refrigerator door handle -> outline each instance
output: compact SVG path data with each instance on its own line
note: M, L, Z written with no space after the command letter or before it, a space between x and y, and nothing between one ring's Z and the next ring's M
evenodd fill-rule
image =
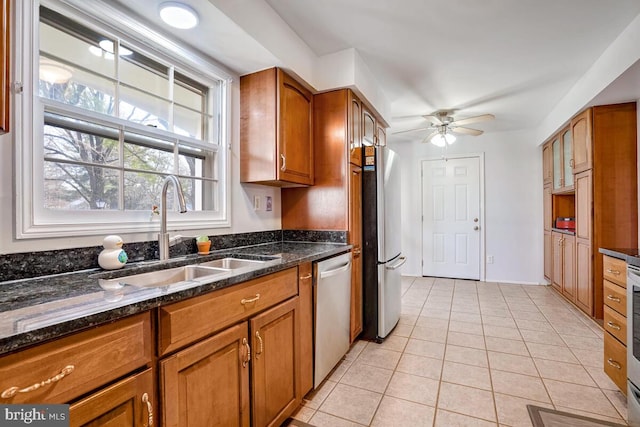
M351 266L351 261L350 261L345 264L335 269L324 271L320 273L320 278L324 278L333 276L340 273L348 270Z
M390 270L394 270L400 267L405 264L406 260L406 257L399 257L397 263L393 265L385 266L386 269Z

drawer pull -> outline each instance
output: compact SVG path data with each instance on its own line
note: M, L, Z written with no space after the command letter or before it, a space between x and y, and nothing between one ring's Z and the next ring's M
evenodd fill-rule
M34 384L25 388L21 389L18 387L11 387L3 391L0 397L7 399L12 397L19 393L27 393L38 389L43 386L62 380L66 376L72 373L75 369L75 365L66 365L60 372L60 373L50 378L39 383Z
M250 362L251 358L251 349L246 338L243 338L242 344L246 346L247 353L247 357L242 363L243 367L246 367L249 362Z
M142 395L142 402L146 404L147 408L148 416L148 422L145 426L151 427L153 424L153 408L148 396L147 392Z
M307 274L309 275L302 276L298 279L302 280L312 279L310 278L312 278L312 274Z
M610 268L609 268L605 270L607 271L605 272L615 275L620 275L620 271L618 270L614 270Z
M617 302L621 302L620 298L618 297L613 296L615 295L607 295L607 299L611 301Z
M263 353L263 340L259 333L259 331L256 331L255 335L259 342L259 349L260 350L256 351L256 359L258 355Z
M243 305L255 302L259 300L260 296L260 294L258 293L254 296L256 297L250 298L248 299L244 298L240 301Z
M619 325L611 321L608 321L607 324L609 327L615 330L619 330L622 328Z
M621 365L617 362L610 358L608 358L607 361L608 364L613 367L617 369L621 369Z

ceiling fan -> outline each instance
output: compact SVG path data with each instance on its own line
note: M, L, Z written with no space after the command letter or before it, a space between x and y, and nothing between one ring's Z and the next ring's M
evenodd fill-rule
M433 130L422 142L430 142L437 146L443 147L456 141L455 133L476 136L481 135L484 131L463 126L466 125L494 119L496 117L491 114L485 114L456 120L452 115L452 111L448 110L440 110L432 114L421 116L430 122L428 126L400 131L395 132L392 134L399 134L403 133L427 130Z

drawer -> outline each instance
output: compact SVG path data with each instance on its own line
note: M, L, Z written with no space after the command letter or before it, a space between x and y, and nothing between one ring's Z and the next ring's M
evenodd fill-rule
M626 317L626 289L607 280L603 280L604 288L604 301L605 305L611 308L622 315Z
M604 371L626 396L626 386L627 376L626 347L622 344L614 337L608 333L604 333Z
M159 352L161 356L191 343L248 317L298 294L297 269L295 267L224 289L159 308Z
M626 345L626 338L627 334L626 327L627 319L606 305L604 308L604 321L603 326L606 332L610 333L615 337L622 343Z
M65 403L120 377L151 362L153 346L151 340L150 314L148 312L87 331L75 334L0 358L0 394L0 404L35 403ZM15 390L13 396L11 390Z
M623 287L626 288L626 261L611 257L605 255L603 258L603 275L604 279L606 279Z

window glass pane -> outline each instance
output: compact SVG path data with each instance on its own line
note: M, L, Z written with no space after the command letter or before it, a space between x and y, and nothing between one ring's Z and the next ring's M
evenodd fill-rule
M197 90L190 87L176 80L176 84L174 84L174 101L179 104L197 111L205 111L205 99L204 94L201 90Z
M78 128L65 127L45 124L44 133L44 154L46 158L52 158L89 163L118 166L119 156L119 145L118 141L107 136L117 134L115 130L97 125L93 125L79 120L67 120L68 125L76 124ZM95 128L94 132L84 132L78 129L83 128ZM53 116L54 119L60 116Z
M174 172L174 157L172 152L161 149L130 143L124 143L124 164L126 168L170 174Z
M50 57L55 57L63 59L68 63L78 65L74 68L83 68L110 78L115 78L115 64L113 55L106 52L98 46L97 41L83 39L70 35L69 32L64 32L45 23L40 23L40 53Z
M164 180L164 176L149 173L137 172L124 172L124 188L125 210L139 210L151 212L153 206L160 206L160 201L162 185ZM172 209L173 203L172 197L168 197L168 202L167 206L169 210Z
M180 135L183 135L198 139L203 139L203 133L202 135L204 115L198 112L175 105L174 108L174 132Z
M119 77L121 82L129 86L154 94L159 97L169 99L169 88L168 69L136 52L131 48L122 45L120 52Z
M134 122L164 130L169 130L169 115L170 105L169 101L155 97L134 89L122 86L120 92L121 99L119 104L120 112L120 118Z
M93 166L78 165L56 162L45 162L44 171L44 207L50 209L75 210L101 209L114 210L119 210L119 171Z
M42 75L39 84L39 95L43 97L88 110L106 114L113 115L114 111L115 89L115 83L93 74L78 70L74 70L72 75L68 81L64 82L51 82L42 79ZM41 61L41 66L46 66L51 65Z
M179 156L178 173L182 175L211 178L214 178L212 165L215 159L216 152L209 150L203 150L198 148L194 148L183 145L179 145Z

